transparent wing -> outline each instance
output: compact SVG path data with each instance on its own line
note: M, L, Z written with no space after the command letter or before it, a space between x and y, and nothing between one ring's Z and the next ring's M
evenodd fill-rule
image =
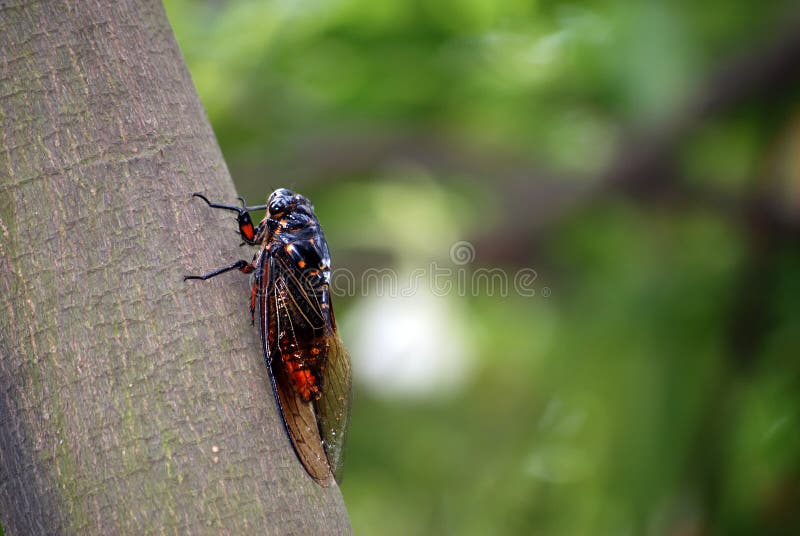
M330 341L328 359L325 370L325 381L321 397L314 402L320 434L328 462L337 482L341 482L345 443L350 417L350 411L352 399L352 381L349 355L342 342L334 332Z
M281 308L285 308L288 297L281 294L286 288L275 284L275 270L272 266L272 259L261 258L259 264L259 297L262 346L279 411L291 443L300 461L310 476L321 485L326 487L332 485L334 480L320 436L317 417L313 405L309 402L304 402L292 385L291 380L277 358L273 361L270 351L270 333L277 333L280 329Z
M280 284L286 291L286 297L291 300L295 310L309 327L315 330L328 332L333 331L332 320L332 313L325 308L330 306L330 294L329 285L309 276L288 259L284 258L281 251L269 261L274 267L273 271L280 274Z
M326 283L319 285L310 284L310 280L303 277L284 260L277 257L274 261L277 270L281 272L282 284L276 286L286 288L292 300L292 309L302 313L305 321L318 330L327 341L327 349L326 361L322 369L322 390L320 398L313 402L319 427L319 432L329 465L335 476L337 481L341 481L346 436L349 425L352 396L352 380L350 359L349 354L338 336L331 300L330 286Z
M322 446L317 420L314 409L311 403L303 401L292 386L283 369L276 367L271 374L274 376L273 385L284 423L293 447L300 461L310 476L322 486L327 487L333 484L334 480L326 453Z

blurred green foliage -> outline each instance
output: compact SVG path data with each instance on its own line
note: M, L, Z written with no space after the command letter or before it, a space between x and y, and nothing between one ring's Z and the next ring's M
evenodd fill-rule
M455 390L399 395L384 391L376 380L358 380L343 491L356 534L800 534L800 253L794 236L754 228L741 207L763 195L765 180L783 213L800 213L800 110L797 90L751 99L692 129L668 161L688 190L647 199L602 189L535 227L526 200L508 196L510 183L530 183L534 202L542 174L566 186L594 185L611 164L638 151L630 132L655 132L671 122L722 65L753 50L781 29L791 2L640 2L593 0L571 2L362 0L166 1L167 12L240 192L254 202L279 186L296 188L314 200L339 268L389 267L401 271L447 259L450 245L459 239L477 243L477 261L466 268L537 269L537 296L477 294L440 296L463 317L463 336L475 353L464 380ZM336 310L346 334L370 327L346 325L368 296L338 297ZM731 211L703 199L735 200ZM513 245L513 255L493 246L501 242Z

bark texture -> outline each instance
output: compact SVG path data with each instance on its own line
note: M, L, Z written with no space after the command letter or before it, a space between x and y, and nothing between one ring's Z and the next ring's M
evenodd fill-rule
M0 517L7 534L54 533L248 533L337 534L351 531L339 488L321 488L308 477L295 456L278 417L256 332L249 323L247 278L233 274L203 283L184 284L181 274L201 272L239 258L250 258L252 252L236 248L235 219L189 197L198 190L215 200L234 202L236 193L159 1L150 0L90 1L0 1Z

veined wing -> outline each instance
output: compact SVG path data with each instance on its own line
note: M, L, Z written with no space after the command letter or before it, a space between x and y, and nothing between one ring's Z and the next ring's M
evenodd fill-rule
M349 355L335 331L330 339L327 363L325 369L324 384L321 397L314 402L319 430L328 462L337 482L341 482L342 476L343 459L346 436L349 424L352 398L352 386L351 369Z
M262 253L262 257L259 261L259 295L262 348L267 364L278 408L295 453L310 476L321 485L326 487L332 485L334 480L321 439L314 407L310 402L305 402L293 386L292 381L278 356L272 356L271 350L280 331L280 319L287 311L289 297L285 295L286 290L275 284L276 280L276 271L266 253Z
M285 288L289 298L288 306L304 315L298 322L313 327L314 336L324 338L324 343L318 346L326 348L325 359L321 369L321 394L313 403L319 428L319 432L329 465L335 476L337 481L341 481L345 441L349 423L352 398L352 378L349 354L338 335L334 314L332 308L330 287L328 283L318 278L305 276L302 272L292 269L285 259L275 256L273 270L280 273L281 282L276 282L276 288Z
M281 285L286 291L286 295L295 307L296 311L300 314L304 323L318 334L324 332L329 333L335 330L330 301L330 287L321 277L318 271L310 272L297 267L291 260L283 257L281 251L269 260L276 275L280 273Z

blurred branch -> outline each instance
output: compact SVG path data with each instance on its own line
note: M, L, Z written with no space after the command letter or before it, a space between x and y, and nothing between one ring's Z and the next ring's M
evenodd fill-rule
M661 125L649 133L637 133L629 137L632 146L637 149L619 154L617 161L605 174L605 180L623 189L642 191L655 186L659 182L674 182L675 175L669 171L671 161L687 136L708 122L756 100L771 101L782 98L797 89L796 84L800 78L800 13L785 28L768 42L754 47L725 65L706 82L683 110L676 114L671 122Z
M778 33L767 42L754 47L728 63L709 78L683 110L674 115L673 119L647 132L630 134L612 164L598 179L590 182L594 185L594 190L577 192L583 197L568 206L574 206L599 194L623 193L643 201L663 203L687 202L704 205L746 225L756 225L763 231L795 234L799 231L797 217L781 213L771 196L759 195L746 199L741 199L707 188L686 184L677 168L678 155L686 139L703 125L759 99L771 103L785 98L797 89L797 83L800 78L800 16L796 16ZM531 199L537 195L535 183L520 184L521 188L511 193L512 197ZM537 233L537 227L520 225L516 222L510 222L517 232L525 228L531 233ZM509 228L497 231L498 236L508 236Z

